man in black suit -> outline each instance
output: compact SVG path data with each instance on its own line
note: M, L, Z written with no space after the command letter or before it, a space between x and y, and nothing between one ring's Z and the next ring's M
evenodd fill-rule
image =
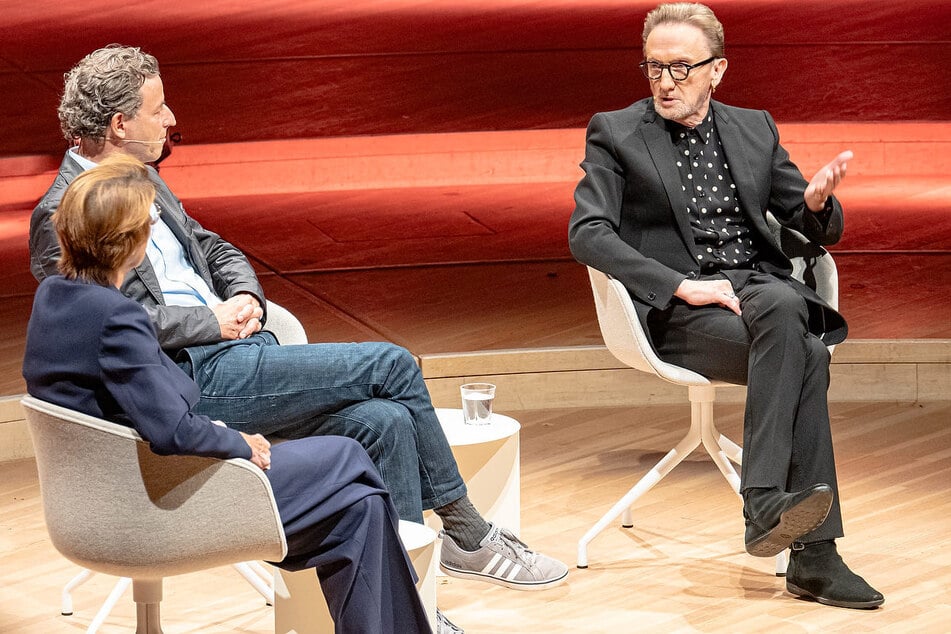
M630 292L640 319L661 359L719 380L748 385L741 490L743 496L747 551L756 556L772 556L792 546L786 580L788 592L834 606L871 609L883 603L883 597L844 564L833 540L843 535L827 403L830 355L826 346L843 340L848 330L844 319L809 288L790 277L793 268L766 226L765 211L820 245L833 244L841 237L843 210L832 192L844 176L852 152L843 152L807 182L779 143L776 126L768 113L731 107L711 100L726 70L722 26L710 9L697 3L663 4L648 14L643 31L644 62L640 64L654 95L622 110L596 114L588 126L583 178L575 191L576 207L568 227L571 250L577 259L620 280Z

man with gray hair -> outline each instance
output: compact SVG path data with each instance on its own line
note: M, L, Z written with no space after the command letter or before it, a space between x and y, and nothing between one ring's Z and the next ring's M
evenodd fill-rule
M833 606L871 609L883 603L883 597L843 563L834 540L843 535L827 400L830 356L827 347L846 338L846 321L814 291L791 277L792 267L768 228L765 212L822 246L838 242L843 226L842 207L832 193L845 174L851 152L842 152L807 182L779 143L778 131L768 112L734 108L711 99L727 68L722 25L710 9L699 3L662 4L647 15L643 32L644 61L639 66L651 85L652 96L619 111L595 114L588 125L583 177L575 191L576 207L569 223L569 244L576 259L616 278L629 290L638 316L660 358L717 380L747 385L741 488L744 504L746 551L756 556L773 556L792 546L785 584L790 593Z
M375 463L402 519L422 523L424 509L433 509L443 522L442 568L448 575L476 579L516 589L544 589L564 582L568 572L564 563L533 551L507 530L486 521L473 507L415 359L407 350L389 343L316 344L283 347L266 328L266 304L263 290L248 260L238 249L192 219L162 179L152 170L157 192L153 212L156 218L143 263L128 274L120 290L146 308L165 352L201 387L201 398L194 411L225 422L238 431L291 438L336 434L359 440ZM148 163L160 158L169 130L177 121L166 102L157 60L137 48L114 45L92 52L67 74L59 114L65 138L76 144L66 153L54 183L33 212L30 230L31 270L39 280L55 273L60 251L50 219L70 181L112 153L126 153ZM439 632L460 631L440 614Z

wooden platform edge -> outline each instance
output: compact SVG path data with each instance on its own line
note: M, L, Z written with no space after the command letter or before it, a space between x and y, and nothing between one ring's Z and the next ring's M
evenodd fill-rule
M557 348L497 350L465 353L421 355L420 364L436 407L458 407L458 385L470 381L487 381L497 384L496 407L503 410L666 404L686 402L686 388L623 366L601 345ZM837 346L833 354L830 400L905 402L951 400L951 339L924 340L853 340ZM739 402L745 398L745 388L720 389L718 399L725 402Z
M645 405L686 403L686 389L645 373L624 367L602 346L496 350L419 355L419 363L436 407L459 407L459 384L472 381L487 381L497 384L496 409L500 411L588 407L633 407ZM951 400L951 339L923 340L850 340L836 347L832 360L831 401L863 401L906 402ZM19 403L20 395L0 398L0 461L33 457L32 445ZM718 390L718 401L741 402L745 397L745 388L737 387Z

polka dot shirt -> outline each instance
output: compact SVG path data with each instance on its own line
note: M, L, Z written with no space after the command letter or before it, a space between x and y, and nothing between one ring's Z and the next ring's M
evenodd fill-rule
M676 162L686 200L686 211L689 217L695 244L695 257L703 273L713 273L725 269L750 268L756 263L758 253L753 235L741 210L734 183L714 124L712 110L703 122L692 129L667 121L676 155Z

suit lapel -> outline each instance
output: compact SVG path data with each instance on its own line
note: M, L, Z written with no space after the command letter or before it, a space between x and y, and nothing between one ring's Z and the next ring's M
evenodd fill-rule
M737 196L740 201L743 212L762 234L771 240L771 234L765 220L763 210L760 204L760 191L750 159L748 144L744 143L736 122L717 102L710 102L714 112L717 129L729 167L730 174L736 186ZM768 157L752 157L761 160L768 160Z
M678 160L668 132L664 126L661 118L655 114L651 106L645 114L643 122L638 128L666 192L672 213L675 219L683 241L688 251L692 253L694 248L693 238L686 206L686 199L676 162Z

